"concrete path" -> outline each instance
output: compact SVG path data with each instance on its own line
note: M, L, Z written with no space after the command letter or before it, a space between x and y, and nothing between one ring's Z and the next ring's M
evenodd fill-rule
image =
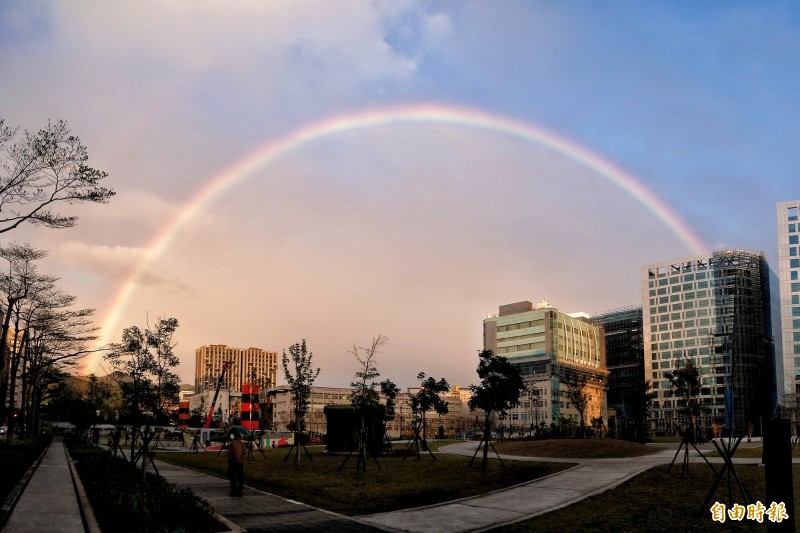
M245 486L242 497L230 497L230 481L187 470L157 460L156 465L160 474L168 480L182 488L190 488L199 496L207 501L215 510L219 519L234 531L261 532L325 531L348 532L372 532L380 530L372 526L355 521L346 517L264 492Z
M360 522L378 527L387 531L418 532L454 532L483 531L529 518L558 509L607 490L656 465L670 462L676 451L668 449L648 456L620 459L568 459L524 458L501 455L502 459L556 462L580 462L578 466L543 478L487 494L420 508L362 516L358 518ZM441 447L441 452L472 456L477 445L474 441Z
M3 533L35 532L40 533L54 532L63 533L84 533L84 525L65 448L61 440L53 440L40 463L36 468L32 476L15 505L8 521L2 529Z

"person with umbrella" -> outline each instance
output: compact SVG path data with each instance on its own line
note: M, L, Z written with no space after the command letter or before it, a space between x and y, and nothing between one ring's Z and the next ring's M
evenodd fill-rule
M243 496L244 472L245 448L242 439L242 433L231 428L229 432L228 467L228 475L231 485L230 496Z

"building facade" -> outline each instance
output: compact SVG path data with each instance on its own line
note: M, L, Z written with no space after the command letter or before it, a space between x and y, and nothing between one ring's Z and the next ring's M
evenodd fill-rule
M427 414L428 425L428 439L432 437L439 426L443 427L447 435L463 434L470 431L475 413L470 413L467 401L462 399L464 388L452 387L458 391L444 396L449 412L440 416L433 412ZM350 405L351 388L340 388L312 386L308 412L305 417L305 430L314 433L327 434L327 419L324 413L325 405ZM277 431L288 431L293 421L292 392L288 385L283 385L270 390L268 399L271 427ZM411 424L413 419L410 398L419 389L411 388L404 392L399 393L395 400L395 418L387 422L386 431L389 438L414 438ZM380 394L381 402L385 403L384 396Z
M685 427L688 421L681 411L684 402L674 396L668 375L691 359L700 370L700 415L696 423L706 431L715 424L728 426L734 434L745 434L760 424L763 415L775 398L775 336L780 337L778 307L770 293L770 273L764 254L741 250L727 250L649 265L642 268L643 322L645 328L645 379L652 380L656 395L651 429L662 434L675 434L675 424Z
M776 207L777 215L778 261L777 267L779 282L779 291L781 319L782 355L776 362L778 367L778 390L785 394L800 394L800 218L799 220L800 200L778 203Z
M195 383L195 392L200 393L209 389L213 390L217 387L219 379L222 373L224 363L230 361L231 363L222 380L221 387L240 392L242 383L258 383L263 390L277 384L278 353L256 348L248 348L244 349L229 347L225 345L210 345L196 348Z
M627 420L633 416L632 410L636 409L631 405L640 394L645 381L644 364L644 339L642 307L631 307L600 314L592 317L592 322L603 327L605 338L606 365L609 372L607 403L610 417L614 417L618 420Z
M508 429L525 428L540 424L558 424L561 417L578 419L579 413L567 399L568 382L585 380L589 399L584 418L588 425L594 417L607 417L606 400L606 386L608 375L605 357L605 347L602 327L592 324L585 315L570 315L560 312L543 300L535 306L528 301L499 306L499 313L490 315L483 321L484 333L484 348L493 350L496 354L504 356L521 370L529 391L519 407L509 412L505 422Z

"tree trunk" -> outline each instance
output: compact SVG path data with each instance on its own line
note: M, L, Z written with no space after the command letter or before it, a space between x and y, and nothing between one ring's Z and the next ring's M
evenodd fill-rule
M6 420L7 414L5 405L8 391L8 387L7 380L10 367L9 361L10 357L6 357L7 336L12 312L16 299L9 297L8 304L4 318L0 340L0 425Z
M488 450L490 445L491 433L491 411L488 411L485 416L484 429L484 445L482 457L482 470L486 471L488 468Z

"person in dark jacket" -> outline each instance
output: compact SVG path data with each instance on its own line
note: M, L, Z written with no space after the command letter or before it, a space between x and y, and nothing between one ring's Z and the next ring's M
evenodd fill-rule
M245 448L240 434L235 432L231 432L230 436L228 454L228 475L231 485L230 496L242 496L243 492L244 473Z

